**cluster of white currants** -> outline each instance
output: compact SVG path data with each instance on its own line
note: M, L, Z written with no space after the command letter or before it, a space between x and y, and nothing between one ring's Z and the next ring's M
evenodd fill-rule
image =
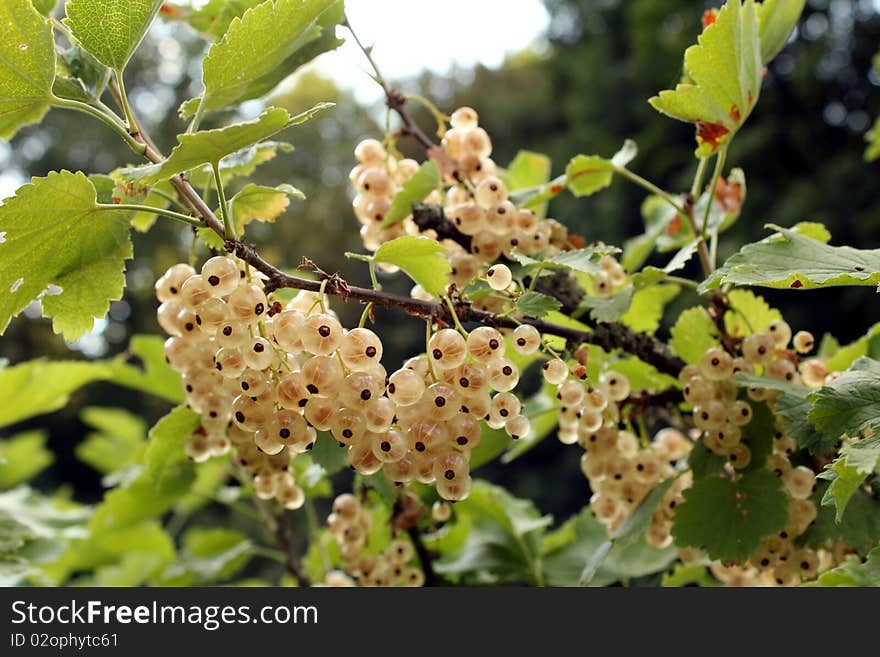
M195 461L224 453L234 444L240 465L254 476L255 493L262 498L277 498L291 509L303 504L303 492L295 483L289 465L294 456L312 448L319 431L328 431L345 448L351 468L367 476L382 469L392 482L435 484L442 498L461 501L471 492L470 450L479 443L484 419L491 428L502 428L515 439L528 434L530 421L521 415L522 403L512 391L519 381L519 368L505 356L506 338L494 328L480 326L465 336L452 329L439 329L430 336L425 354L410 359L389 377L380 362L384 348L378 336L365 327L346 331L318 294L302 292L284 307L266 298L259 277L229 257L217 256L207 261L198 275L189 265L174 265L156 284L159 323L171 336L165 343L166 358L173 368L182 373L188 405L203 416L200 428L187 444L187 452ZM525 324L511 333L514 347L519 353L534 353L542 343L539 332Z
M439 189L434 191L423 201L443 206L446 217L467 240L462 240L469 248L452 239L442 239L451 265L450 282L462 288L481 276L485 269L504 255L510 257L515 249L529 256L542 252L549 257L568 247L568 230L554 219L540 219L532 210L519 208L510 201L506 185L496 175L496 166L490 157L492 146L489 136L478 124L477 113L470 107L461 107L451 114L451 128L446 132L442 145L447 160L452 163L452 170L447 171L445 196ZM389 226L381 226L400 187L415 173L419 166L414 160L395 157L376 139L366 139L357 145L355 152L358 163L350 172L350 180L357 194L353 202L355 213L362 225L361 236L367 250L376 250L382 243L406 234L419 234L420 230L410 216ZM437 239L437 232L429 228L421 234ZM414 296L425 296L421 290L415 289Z
M765 330L743 338L740 355L735 357L720 347L712 347L705 352L698 365L685 367L680 375L685 401L693 405L693 422L702 432L702 440L710 451L725 458L734 471L747 467L753 458L749 447L743 440L743 429L752 421L753 403L765 403L774 411L779 392L754 386L747 389L748 400L742 399L734 375L739 372L762 375L791 384L817 388L825 383L827 372L824 364L820 359L801 360L799 356L810 352L814 346L813 336L803 330L794 335L785 320L774 320ZM791 586L810 579L841 561L847 549L842 545L828 545L818 550L794 543L817 517L817 508L811 498L816 486L816 474L806 465L793 465L789 458L797 449L797 440L785 433L784 418L777 415L771 453L763 466L780 477L788 500L788 519L785 529L765 539L746 564L712 564L712 573L728 586ZM684 551L687 562L699 558L698 551Z
M372 518L369 511L353 494L342 494L334 500L331 513L327 519L328 530L337 543L345 571L332 570L325 575L324 585L340 587L347 586L379 587L398 586L420 587L424 582L424 575L418 567L410 564L416 554L410 541L404 538L396 538L378 555L369 554L368 547Z
M418 161L406 158L398 158L388 153L382 143L374 139L365 139L356 146L355 153L358 163L349 174L350 181L357 193L353 201L353 208L356 216L361 224L360 232L363 243L368 250L375 251L381 244L401 236L419 234L419 229L410 216L385 227L381 226L391 207L393 199L404 183L412 177L419 167ZM437 191L425 201L430 202L439 202L441 198Z
M654 487L676 474L673 463L689 454L691 445L681 432L670 428L659 431L653 441L641 440L631 431L620 428L620 404L630 396L630 384L626 376L611 369L600 376L599 385L595 387L588 384L585 363L577 362L570 367L560 358L544 363L544 379L557 387L557 398L559 402L559 440L565 444L577 443L586 450L581 458L581 468L593 492L589 503L594 515L612 534ZM675 481L653 519L647 535L648 541L661 548L671 544L672 510L680 499L681 491L690 485L690 479L684 475Z

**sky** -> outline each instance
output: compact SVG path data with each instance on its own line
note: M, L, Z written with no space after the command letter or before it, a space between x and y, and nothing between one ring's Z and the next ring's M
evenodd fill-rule
M477 63L496 68L502 63L506 54L523 49L533 42L547 26L549 18L541 0L383 0L346 0L346 11L349 21L365 46L374 45L372 54L384 76L390 80L413 76L426 68L439 73L447 72L454 64L472 66ZM337 51L323 55L316 66L354 90L358 99L368 103L381 97L380 89L366 74L367 66L364 58L348 34L341 34L348 42Z

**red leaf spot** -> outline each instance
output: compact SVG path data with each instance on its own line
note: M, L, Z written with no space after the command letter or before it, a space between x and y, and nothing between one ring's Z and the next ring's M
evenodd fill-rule
M730 116L734 122L738 123L741 119L741 114L739 109L736 104L733 104L730 110Z
M160 8L160 12L164 15L174 17L180 14L180 9L174 6L167 3L163 3Z
M790 285L791 288L797 289L803 287L803 284L800 280L796 279Z
M717 149L722 138L729 134L730 130L720 123L711 123L703 121L697 121L697 139L701 142L709 144L713 149Z
M676 216L669 224L666 228L665 232L669 235L674 235L680 232L682 225L680 217Z
M578 235L574 234L570 234L568 237L568 241L576 248L580 249L586 247L586 240L582 237Z
M563 186L559 184L555 184L551 185L550 190L553 194L558 194L563 191Z
M112 201L115 204L119 204L121 203L121 199L118 198L113 196Z
M702 23L704 28L708 27L716 22L718 15L719 11L716 9L710 9L705 11L702 17Z

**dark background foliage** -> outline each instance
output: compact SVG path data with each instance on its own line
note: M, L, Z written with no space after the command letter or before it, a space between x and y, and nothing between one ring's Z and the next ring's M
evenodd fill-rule
M576 152L610 155L630 136L641 148L633 169L668 189L685 190L694 173L693 128L661 117L645 102L651 95L674 84L680 75L682 51L697 38L702 10L719 3L684 0L545 0L552 19L542 47L512 55L501 69L459 70L398 83L401 90L422 92L448 111L463 103L476 107L495 144L494 159L503 166L522 148L551 154L556 175ZM880 248L880 199L877 192L877 166L863 163L864 133L880 110L880 80L869 70L880 39L880 18L875 3L864 0L810 0L794 40L769 68L759 105L730 151L729 164L745 168L749 193L741 220L721 241L719 256L722 260L745 242L762 238L767 221L787 226L803 220L821 221L831 229L834 244ZM304 255L354 281L364 282L367 271L342 255L360 248L347 178L358 139L379 134L377 108L361 108L349 92L314 74L307 74L271 101L297 112L320 100L334 100L338 105L290 136L297 149L260 169L256 180L268 184L288 181L305 191L309 199L295 202L274 226L256 225L252 235L271 262L294 267ZM174 113L179 101L197 92L199 74L191 69L204 44L183 26L157 25L126 74L131 95L154 138L166 152L183 126ZM22 131L0 157L3 170L38 176L62 168L104 172L131 161L131 154L102 125L56 110L40 125ZM107 356L123 351L132 333L158 332L151 283L169 264L187 258L191 234L160 222L149 234L137 236L125 299L113 305L104 330L74 345L79 357ZM586 503L590 491L578 468L578 453L549 440L511 466L489 465L480 474L510 488L515 495L534 498L541 509L565 517ZM101 495L99 476L73 459L73 448L86 432L76 418L83 404L121 406L154 420L166 410L135 394L93 384L63 411L31 423L48 427L58 462L40 478L48 485L71 482L75 497L90 502ZM820 292L766 294L795 327L834 335L844 343L855 338L880 317L874 292L867 287ZM558 198L550 212L586 238L618 244L640 232L642 191L621 182L590 199ZM39 356L70 357L67 347L45 320L22 318L14 322L0 343L0 355L14 363ZM378 317L389 369L420 348L421 325L386 312ZM338 308L349 323L356 320L359 308ZM400 280L388 285L403 292L408 286ZM677 308L698 301L685 295ZM427 127L431 117L418 115Z

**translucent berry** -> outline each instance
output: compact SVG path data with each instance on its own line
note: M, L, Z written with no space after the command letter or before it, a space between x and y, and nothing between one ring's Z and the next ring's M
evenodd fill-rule
M476 361L482 363L489 363L496 359L503 357L504 353L504 339L500 332L493 328L485 326L477 328L470 332L466 341L467 353Z
M456 331L452 329L442 329L431 336L427 346L429 356L434 364L446 369L456 368L464 362L467 354L467 344L464 338Z
M491 288L497 291L504 290L509 286L512 281L512 275L510 270L506 265L500 264L489 268L486 273L489 284Z
M340 354L343 361L349 369L357 371L367 370L380 361L383 350L381 339L372 331L364 328L357 328L348 332L342 339L340 347Z
M567 364L560 359L553 359L546 362L542 365L544 379L549 383L555 385L559 385L567 379L569 372Z
M387 389L389 397L399 406L408 406L414 404L420 400L425 389L424 378L412 369L403 368L393 373L389 378Z
M262 289L256 284L249 284L237 288L230 294L227 303L232 319L248 324L257 322L264 314L268 307L267 299Z
M793 338L793 344L797 352L801 354L809 353L815 347L815 340L812 334L806 331L798 331Z
M522 324L515 329L512 335L513 347L516 352L523 355L529 355L535 353L541 345L541 338L540 334L536 328L527 324Z
M240 280L238 264L229 257L221 256L217 256L211 258L204 263L201 270L201 274L204 279L209 285L214 297L222 297L231 293L239 284Z

